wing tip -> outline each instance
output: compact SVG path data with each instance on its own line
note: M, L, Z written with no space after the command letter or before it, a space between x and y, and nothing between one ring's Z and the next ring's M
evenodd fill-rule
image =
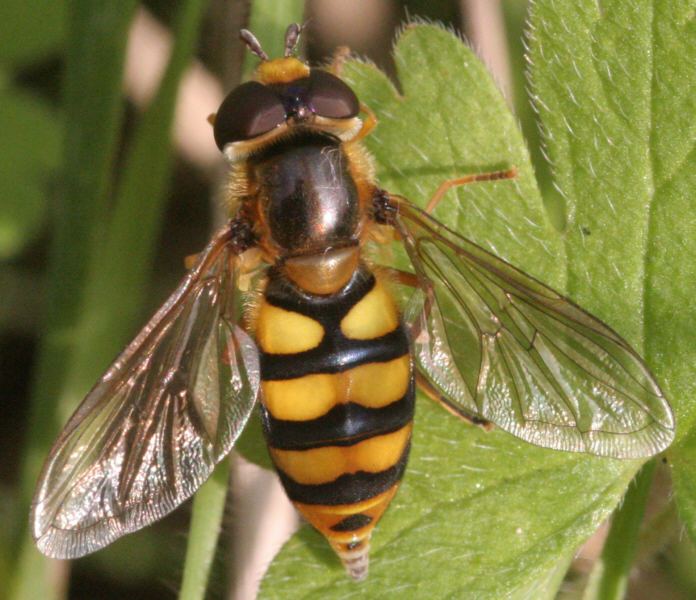
M557 435L557 425L527 422L525 426L521 426L516 421L493 420L496 426L530 444L549 449L623 460L645 460L659 454L668 448L674 440L675 432L673 421L669 420L662 422L654 422L642 429L629 432L581 431L573 427L564 429L564 436Z
M113 516L101 519L88 526L75 526L71 529L54 526L55 520L47 524L41 522L37 505L32 506L31 520L32 536L39 551L46 556L55 559L75 559L97 551L112 543L123 536L141 529L166 516L192 495L200 484L184 496L170 495L159 500L154 500L147 506L139 504L133 506L117 517Z

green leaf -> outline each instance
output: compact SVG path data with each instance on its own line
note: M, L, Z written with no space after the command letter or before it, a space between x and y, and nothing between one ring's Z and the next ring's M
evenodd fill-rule
M696 486L693 481L696 461L692 432L696 416L694 365L696 361L693 326L696 321L696 223L694 204L696 185L696 84L693 65L696 60L695 0L617 1L560 3L549 0L537 0L533 10L534 31L530 54L534 65L534 85L556 182L566 198L568 218L567 233L569 290L583 305L613 325L641 350L675 410L678 443L668 453L673 462L677 504L692 536L696 531Z
M547 218L534 178L526 148L515 121L484 67L473 54L453 37L434 27L410 27L400 39L394 54L403 96L398 95L384 74L367 65L351 65L345 74L363 102L377 112L379 124L366 143L378 162L378 184L423 206L443 181L467 174L517 167L520 175L515 181L471 185L457 188L447 194L434 213L438 219L472 240L556 287L563 288L563 250L560 237ZM456 59L443 53L454 53Z
M401 491L374 532L370 577L359 585L349 580L324 540L305 527L282 549L262 583L261 598L302 597L340 598L352 593L391 598L447 597L516 598L553 598L562 578L562 573L577 548L613 510L640 463L633 461L619 461L538 449L498 430L488 433L469 427L428 400L418 400L412 454ZM466 236L559 289L565 288L565 238L553 227L537 189L525 143L508 108L484 68L471 51L452 35L433 26L410 26L399 39L395 51L401 95L381 72L368 65L350 64L345 75L362 100L375 111L381 122L366 142L376 159L379 184L423 205L443 180L469 173L517 166L521 175L514 181L476 184L450 192L435 212L437 217Z
M507 0L501 4L504 15L509 52L511 87L510 91L514 101L513 111L518 120L529 149L538 185L552 222L559 230L564 228L564 205L563 200L553 186L549 163L544 156L541 140L538 115L529 99L528 66L525 33L529 8L529 0Z
M0 91L0 128L7 151L0 154L0 211L0 260L6 260L16 255L38 232L46 215L49 186L59 161L61 122L56 114L47 105L31 95L10 86Z

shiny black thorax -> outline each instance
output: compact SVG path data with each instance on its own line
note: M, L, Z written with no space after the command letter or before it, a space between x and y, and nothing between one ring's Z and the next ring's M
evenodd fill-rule
M284 143L275 145L250 161L254 177L261 191L261 208L272 238L286 256L319 253L326 249L355 244L357 240L359 220L359 206L357 188L348 168L348 160L343 151L340 141L330 136L314 134L290 138Z

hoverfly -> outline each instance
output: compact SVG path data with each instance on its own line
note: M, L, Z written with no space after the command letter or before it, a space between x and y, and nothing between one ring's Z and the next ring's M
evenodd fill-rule
M666 448L675 436L670 406L644 362L618 334L569 300L439 223L429 214L448 186L514 177L514 170L468 176L444 184L424 210L377 187L369 155L360 142L377 123L373 115L334 71L311 68L293 56L301 27L292 24L287 30L285 57L270 60L251 33L242 30L242 39L261 60L253 81L241 84L227 96L213 120L215 142L231 164L230 189L235 208L228 223L214 235L182 283L93 388L66 425L46 461L32 506L32 532L40 550L51 557L74 558L91 552L162 517L191 496L234 445L258 399L269 452L287 494L304 517L325 536L355 580L367 576L370 534L397 491L408 459L417 384L453 412L474 423L491 424L542 447L620 458L650 457ZM385 243L385 230L404 245L414 271L402 272L366 260L367 243ZM240 311L240 279L257 272L256 301ZM414 289L406 306L399 308L392 290L395 280Z

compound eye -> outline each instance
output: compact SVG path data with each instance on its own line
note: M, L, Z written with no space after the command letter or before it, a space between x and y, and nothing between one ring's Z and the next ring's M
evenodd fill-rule
M214 135L217 146L222 150L228 143L251 139L267 132L284 122L286 118L285 112L281 99L265 86L257 82L248 82L239 86L229 93L221 105L216 115L214 127Z
M360 108L358 98L349 86L337 77L325 71L319 70L312 70L309 77L308 101L314 112L321 116L329 118L351 118L358 115Z

